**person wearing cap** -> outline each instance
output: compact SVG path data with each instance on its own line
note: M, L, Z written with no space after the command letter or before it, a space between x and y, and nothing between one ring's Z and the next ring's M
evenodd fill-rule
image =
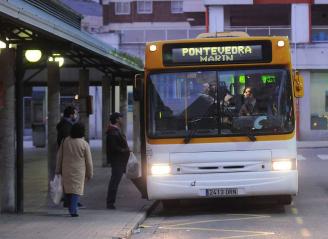
M114 112L110 117L110 125L106 133L107 141L107 161L111 164L112 172L110 180L108 187L107 196L107 209L115 209L115 203L118 187L122 177L125 172L126 167L130 153L130 150L127 142L126 137L121 130L122 124L122 119L123 115L118 112Z

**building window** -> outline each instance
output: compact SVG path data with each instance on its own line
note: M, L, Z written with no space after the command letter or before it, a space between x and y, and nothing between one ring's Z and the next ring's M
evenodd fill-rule
M328 130L328 80L327 82L328 77L328 73L311 73L311 82L310 93L311 91L310 101L311 109L310 107L311 119L311 130Z
M176 1L172 0L171 3L171 13L183 13L183 1Z
M151 14L152 12L152 1L137 1L137 10L138 14Z
M115 15L129 15L130 13L130 2L115 2Z

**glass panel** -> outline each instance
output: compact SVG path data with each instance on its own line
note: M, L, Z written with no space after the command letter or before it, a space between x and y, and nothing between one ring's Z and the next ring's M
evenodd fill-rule
M151 74L148 83L148 103L149 115L148 132L151 137L201 137L206 136L276 134L290 132L294 129L294 120L292 104L291 88L287 70L279 69L259 69L253 70L215 71L208 70L185 72Z
M312 73L311 76L311 93L310 97L311 101L311 129L314 130L326 130L328 129L327 125L328 113L327 101L328 101L327 97L328 95L328 74L326 73Z
M252 28L254 29L247 29L247 33L251 36L269 36L269 29L258 29Z
M175 39L186 39L187 37L187 30L167 30L167 38L168 40Z
M287 36L290 40L291 38L291 30L287 28L273 28L275 29L270 29L270 32L271 36Z
M205 29L200 30L202 29L196 30L189 30L189 37L190 39L195 38L200 34L205 32L206 29L204 28Z
M148 42L150 41L165 40L165 30L146 30L146 41Z
M121 39L122 43L132 43L141 42L145 42L144 35L144 31L142 30L124 30L126 31L122 31L122 37Z

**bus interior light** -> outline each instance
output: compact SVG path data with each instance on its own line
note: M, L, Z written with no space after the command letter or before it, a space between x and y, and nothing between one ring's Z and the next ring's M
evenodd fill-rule
M149 49L151 52L155 52L157 50L157 46L155 45L150 45Z
M285 46L285 42L283 40L279 40L277 44L279 47L284 47Z
M292 161L293 160L277 160L272 162L272 169L275 171L284 171L293 170L294 167L292 166L294 165Z
M162 176L170 174L171 170L171 168L169 164L153 164L151 167L151 174L155 176Z

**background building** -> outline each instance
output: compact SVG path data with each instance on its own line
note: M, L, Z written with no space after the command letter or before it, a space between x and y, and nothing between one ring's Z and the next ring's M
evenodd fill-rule
M293 67L301 72L304 78L305 96L298 101L300 114L299 135L299 140L328 140L328 0L192 0L182 0L178 1L172 0L150 0L146 1L136 0L62 0L79 12L84 15L85 29L96 35L101 39L119 49L143 58L145 42L167 39L192 38L205 31L244 31L253 36L261 35L280 36L288 36L292 47ZM102 10L103 25L96 27L86 20L91 18L91 11L82 11L84 4L96 5Z

